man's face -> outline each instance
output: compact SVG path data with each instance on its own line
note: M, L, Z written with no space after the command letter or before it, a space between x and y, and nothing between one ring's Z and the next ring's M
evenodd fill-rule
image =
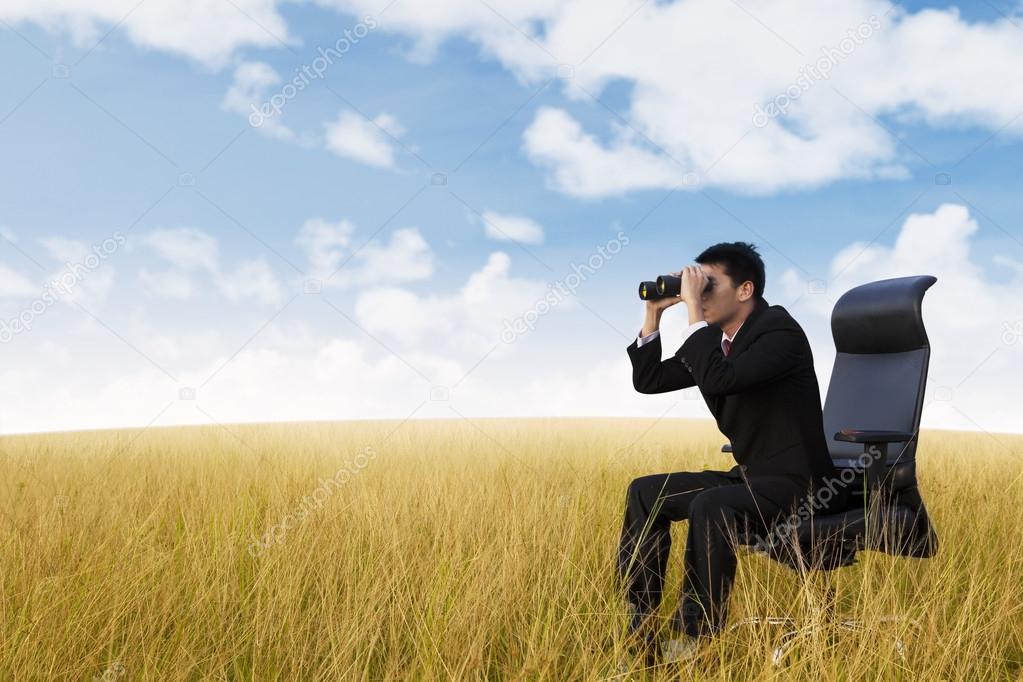
M709 280L709 290L702 293L701 304L704 317L708 324L721 324L726 323L738 313L743 303L739 296L739 291L726 273L722 264L699 264L702 270Z

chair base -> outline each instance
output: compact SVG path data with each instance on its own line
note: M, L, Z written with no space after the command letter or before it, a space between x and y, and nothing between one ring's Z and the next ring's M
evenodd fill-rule
M774 649L772 653L772 664L779 667L800 637L822 628L825 624L815 624L798 626L798 620L788 617L764 616L746 618L738 621L725 629L728 634L745 626L762 625L769 625L773 626L786 625L793 628L782 634L780 643ZM907 622L919 629L919 622L906 615L892 615L881 617L878 622ZM863 630L866 626L863 620L847 619L836 622L838 626L847 630ZM901 660L905 661L905 644L901 638L895 637L893 643L893 647Z

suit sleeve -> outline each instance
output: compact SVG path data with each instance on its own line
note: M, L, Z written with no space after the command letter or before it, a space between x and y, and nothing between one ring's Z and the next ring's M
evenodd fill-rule
M627 348L633 369L633 385L638 392L646 394L660 393L687 388L696 385L693 376L677 356L661 361L662 346L659 334L640 346L635 339Z
M744 351L733 358L724 356L720 346L720 330L716 327L707 327L694 332L685 342L676 354L689 369L702 393L707 396L719 396L740 392L773 380L799 367L803 360L803 345L800 331L792 328L780 328L767 331L756 338Z

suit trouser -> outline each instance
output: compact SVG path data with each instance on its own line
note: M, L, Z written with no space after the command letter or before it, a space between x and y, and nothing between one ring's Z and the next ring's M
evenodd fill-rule
M663 582L671 545L670 528L671 521L690 520L684 556L684 582L679 605L671 621L672 631L692 635L712 635L723 629L727 613L727 600L736 570L735 533L765 533L780 517L791 512L809 492L802 486L783 476L743 476L739 473L706 470L698 472L681 472L649 475L634 479L628 488L623 525L617 560L617 577L637 611L630 626L634 631L661 603Z

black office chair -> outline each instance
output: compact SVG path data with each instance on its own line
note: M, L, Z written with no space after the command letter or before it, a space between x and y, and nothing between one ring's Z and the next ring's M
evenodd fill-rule
M876 281L850 289L836 302L830 322L837 353L823 411L825 432L829 438L829 452L843 482L848 484L852 493L845 511L814 515L796 523L784 523L785 542L765 543L747 534L749 529L740 529L740 544L757 546L757 551L803 574L809 571L828 571L855 563L858 551L873 550L899 556L923 558L935 555L938 541L920 495L916 477L916 450L930 351L921 313L921 302L927 289L937 281L934 276L911 276ZM782 660L797 636L807 628L788 630L774 653L775 665ZM752 624L795 625L792 618L748 618L733 625L732 629ZM860 621L844 620L839 625L850 630L864 627ZM902 640L895 640L896 651L903 654ZM732 447L726 444L721 451L730 452ZM896 615L884 620L904 620Z

